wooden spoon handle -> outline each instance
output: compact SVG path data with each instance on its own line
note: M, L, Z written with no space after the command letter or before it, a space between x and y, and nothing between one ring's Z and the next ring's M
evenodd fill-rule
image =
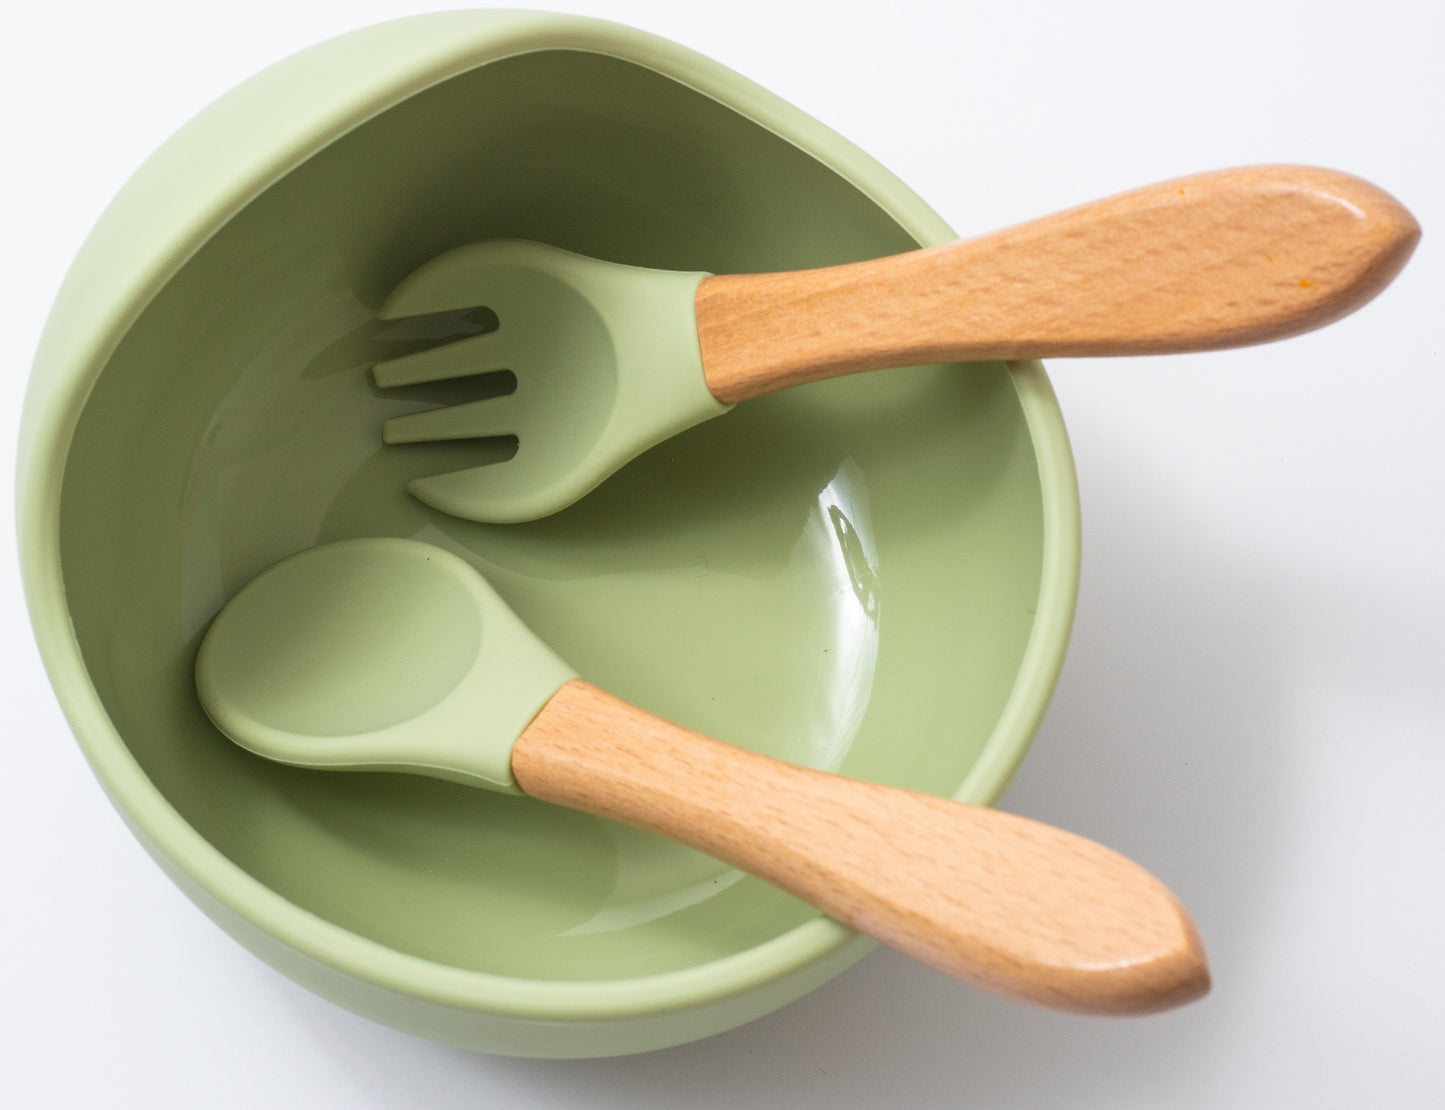
M1150 1012L1190 1001L1208 990L1209 978L1202 946L1186 911L1160 882L1135 863L1091 841L1015 815L807 769L700 736L575 679L562 687L514 744L511 769L520 788L538 798L634 825L690 845L792 892L831 916L960 979L997 993L1068 1011L1117 1014Z
M1146 187L986 236L869 261L810 271L707 277L697 289L695 307L706 381L719 401L735 402L807 382L869 369L931 362L1185 352L1261 343L1318 328L1358 308L1379 293L1403 267L1420 235L1416 220L1391 195L1353 176L1311 167L1265 166L1214 172Z

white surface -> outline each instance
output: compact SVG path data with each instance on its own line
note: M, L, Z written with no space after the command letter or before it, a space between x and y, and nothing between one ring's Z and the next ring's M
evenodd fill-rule
M1444 8L1435 1L1344 3L975 0L875 3L739 0L712 6L648 0L559 0L554 6L642 26L712 55L822 119L890 167L968 235L1153 180L1241 162L1300 161L1350 169L1397 194L1427 232L1411 265L1383 298L1326 331L1268 348L1175 359L1051 364L1076 449L1084 505L1085 563L1075 641L1054 707L1007 806L1099 838L1153 867L1192 908L1213 956L1214 994L1186 1010L1144 1020L1088 1021L1024 1009L961 988L884 951L797 1004L753 1025L703 1043L623 1061L543 1063L467 1055L376 1027L302 991L238 948L170 885L113 814L70 737L39 667L20 598L11 536L0 547L6 773L0 776L0 847L9 895L0 923L5 1003L0 1102L14 1107L146 1106L900 1107L958 1105L1072 1107L1445 1106L1444 807L1445 463L1441 337L1445 288ZM254 0L239 6L144 0L8 0L0 57L0 123L8 169L0 179L0 297L5 319L4 436L12 445L26 368L61 274L106 201L147 154L204 103L278 57L349 28L441 5L393 0ZM13 482L0 480L7 529Z

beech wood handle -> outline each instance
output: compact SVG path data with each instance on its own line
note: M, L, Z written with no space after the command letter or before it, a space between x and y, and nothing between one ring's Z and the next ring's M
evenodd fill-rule
M1189 916L1166 887L1137 864L1093 842L1015 815L803 768L700 736L576 679L560 689L514 744L511 769L520 788L540 799L625 822L689 845L794 893L829 915L955 977L1000 994L1068 1011L1119 1014L1149 1012L1184 1003L1208 991L1209 977L1203 949Z
M975 239L827 269L768 274L711 276L700 284L694 302L705 377L718 400L735 402L807 382L869 369L933 362L1185 352L1261 343L1318 328L1358 308L1379 293L1403 267L1419 237L1419 225L1390 194L1356 177L1312 167L1264 166L1219 171L1157 184Z

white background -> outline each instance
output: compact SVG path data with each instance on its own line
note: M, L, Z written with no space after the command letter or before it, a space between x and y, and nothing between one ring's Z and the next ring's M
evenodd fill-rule
M1391 190L1418 215L1426 235L1409 268L1379 300L1328 330L1271 347L1199 356L1051 364L1077 455L1086 530L1082 593L1073 645L1056 702L1006 806L1104 840L1153 868L1189 903L1210 948L1216 987L1208 1000L1166 1016L1122 1021L1066 1018L983 997L884 951L775 1016L705 1042L635 1058L596 1062L519 1061L464 1053L388 1031L311 996L239 949L167 882L113 814L62 721L28 634L10 535L0 547L0 728L7 765L0 777L0 865L9 894L0 921L0 1102L10 1106L603 1107L1445 1107L1445 745L1445 463L1441 337L1445 308L1445 7L1436 2L1217 0L1207 4L986 0L676 3L652 0L560 0L553 6L630 23L707 53L831 125L901 175L962 234L979 233L1153 180L1234 164L1295 160L1351 170ZM4 323L2 438L13 445L25 375L50 301L75 250L107 201L144 157L205 103L268 63L338 32L434 6L406 0L125 0L7 0L0 49L0 310ZM0 482L4 527L13 519L9 470Z

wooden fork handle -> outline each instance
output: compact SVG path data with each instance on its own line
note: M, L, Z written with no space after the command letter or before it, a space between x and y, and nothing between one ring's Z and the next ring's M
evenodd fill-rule
M931 362L1186 352L1260 343L1315 329L1355 310L1379 293L1403 267L1420 235L1411 213L1387 193L1354 176L1311 167L1259 166L1214 172L1154 185L989 235L879 259L811 271L707 277L697 289L695 304L705 377L716 398L731 403L811 381L871 369Z
M1133 862L1091 841L1015 815L803 768L697 735L575 679L562 687L515 743L511 770L521 789L538 798L634 825L690 845L792 892L829 915L955 977L1000 994L1067 1011L1116 1014L1151 1012L1190 1001L1208 991L1209 979L1203 948L1187 913L1159 881Z

